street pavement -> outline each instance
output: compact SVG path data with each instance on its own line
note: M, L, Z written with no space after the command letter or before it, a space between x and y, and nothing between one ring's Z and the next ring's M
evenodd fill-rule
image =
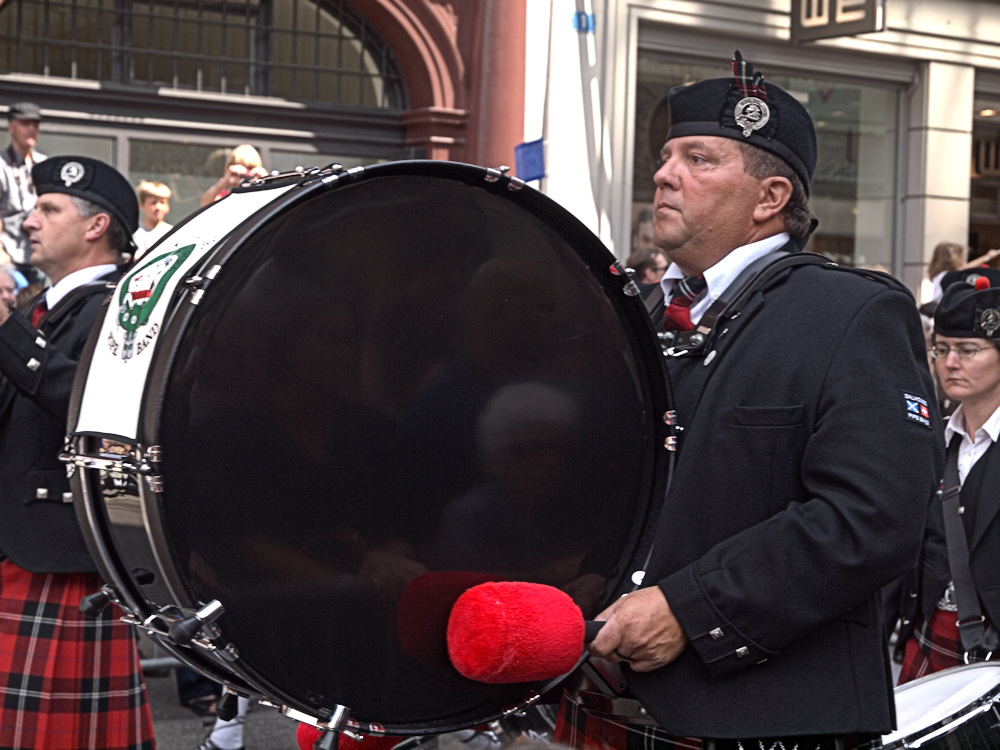
M179 705L173 669L145 675L158 750L193 750L201 744L210 732L213 721L206 723L191 711ZM246 719L244 735L244 747L248 750L298 750L296 739L297 722L284 716L274 709L252 703ZM147 642L140 645L143 655L150 655Z

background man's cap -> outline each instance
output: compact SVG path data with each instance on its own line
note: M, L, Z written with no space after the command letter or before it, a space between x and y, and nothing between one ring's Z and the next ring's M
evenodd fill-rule
M39 106L31 102L18 102L9 106L8 115L8 119L30 120L39 121L42 119Z
M962 282L975 286L976 282L979 278L984 277L989 280L989 287L997 289L1000 289L1000 270L987 266L983 266L969 269L952 271L947 273L942 277L941 282L942 291L946 289L951 285L955 283Z
M934 316L934 333L953 338L977 338L1000 339L1000 287L992 287L988 278L984 276L976 281L975 285L960 281L953 283L946 288Z
M137 198L131 185L116 169L98 160L82 156L60 156L50 158L36 164L32 169L32 178L38 195L56 192L79 197L95 203L117 219L130 235L137 231L139 211Z
M730 78L710 79L671 89L668 96L671 125L666 139L696 135L708 135L730 138L764 149L782 158L797 173L808 195L817 159L816 134L811 116L798 100L774 84L765 84L762 73L754 73L752 65L744 61L736 50L732 63L734 75Z

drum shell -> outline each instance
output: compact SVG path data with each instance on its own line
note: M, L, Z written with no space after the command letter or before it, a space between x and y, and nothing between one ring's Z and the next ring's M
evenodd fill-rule
M416 444L443 433L455 422L510 420L509 413L542 402L554 426L570 433L582 418L591 438L598 422L615 446L607 451L573 447L575 466L606 460L620 467L595 481L604 488L618 482L625 497L611 543L616 547L592 573L602 580L589 605L591 617L625 587L668 474L668 392L646 312L613 257L589 231L545 197L487 169L451 164L404 161L297 187L260 210L209 253L193 274L222 269L196 306L190 286L179 291L158 340L144 391L139 432L133 450L163 488L136 474L133 509L142 518L139 539L126 551L122 526L109 519L107 493L78 486L78 508L103 572L137 619L148 620L165 608L191 611L217 597L227 609L217 624L220 641L239 657L175 647L186 661L237 688L316 717L343 703L360 719L404 735L437 732L494 719L551 685L479 686L456 680L446 665L422 663L392 644L396 598L357 582L358 537L377 552L395 552L393 533L423 552L409 559L428 573L483 572L458 542L446 553L421 541L457 527L496 496L496 488L470 486L468 469L414 478L406 472L435 454ZM463 361L479 356L483 341L462 339L448 320L477 287L495 290L501 279L537 318L508 312L484 343L494 345L489 387L475 393ZM252 287L262 279L272 292L307 287L304 308L319 317L329 337L315 335L304 349L321 353L328 377L300 366L294 349L291 375L266 384L276 392L270 404L252 382L283 366L274 356L295 315ZM252 510L283 544L332 566L322 594L304 569L285 577L271 569L247 573L247 588L235 576L269 553L247 551L252 535L225 531L240 525L253 495ZM345 387L336 377L349 380L348 398L326 398L293 416L307 422L315 414L344 427L308 472L310 445L288 446L267 437L287 430L277 405L309 399L308 387L339 396ZM311 525L290 523L267 498L312 496L290 515L312 515L326 482L344 496L371 486L361 518L349 502L317 520L330 537L291 543ZM390 329L377 354L399 360L379 366L365 360L377 383L376 409L355 353L328 342L381 326ZM380 232L371 257L408 266L379 287L364 259L323 256L356 252L380 217L391 225ZM563 532L599 506L581 501L541 515L543 532L526 547L572 535ZM315 690L314 662L340 661L339 674L377 672L342 692ZM437 492L458 508L449 515L407 515L406 482L419 487L421 501ZM438 456L444 466L468 461L466 449L486 427L465 424ZM533 323L539 321L564 333L614 338L611 357L601 343L574 348ZM393 322L398 303L435 297L447 300L438 308L430 300L411 327ZM192 555L213 556L209 535L235 563L212 561L207 580ZM505 334L515 323L562 352L538 354L544 347ZM424 680L442 689L440 700L410 699ZM398 459L407 468L386 481L364 466L392 466ZM325 258L309 273L283 274L310 255ZM136 583L135 568L151 569L157 579L152 587ZM227 373L236 353L248 352L243 373ZM485 327L489 316L474 305L463 313ZM286 248L315 241L323 246L298 254ZM536 355L553 374L520 363ZM298 674L278 675L288 661L299 661ZM148 446L162 448L161 463L149 462ZM562 359L593 360L587 372ZM289 658L296 641L317 642ZM211 364L197 358L213 348L220 352ZM494 553L493 568L508 562L503 549ZM502 529L521 544L523 528ZM573 315L587 316L590 305L599 313L574 325ZM331 652L324 643L338 638L347 643ZM431 362L425 350L440 350L442 363ZM208 580L226 566L227 583ZM332 310L327 297L352 300ZM427 196L442 196L448 206L439 209ZM492 442L512 439L498 428ZM352 304L370 317L352 317ZM211 427L228 421L221 437ZM422 375L424 390L408 384ZM203 538L190 527L214 530ZM454 222L432 241L425 237ZM406 434L407 419L421 427ZM435 243L448 246L434 259ZM255 639L261 627L273 636ZM381 630L385 641L367 638Z
M955 748L991 748L1000 746L1000 662L980 662L934 673L895 688L898 727L897 731L883 737L883 747L887 750L903 750L907 748L920 748L924 750L951 750Z

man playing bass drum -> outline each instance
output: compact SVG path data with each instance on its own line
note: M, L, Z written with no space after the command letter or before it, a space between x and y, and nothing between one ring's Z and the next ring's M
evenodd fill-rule
M742 301L739 315L708 313L757 259L797 252L812 229L807 197L818 154L811 116L794 96L765 80L736 54L732 76L675 88L669 95L671 125L655 177L654 238L673 263L661 283L667 304L656 326L678 336L666 357L680 431L677 463L652 539L651 559L641 586L618 599L596 619L607 621L589 650L623 666L628 686L660 728L625 722L624 746L670 748L680 736L715 750L783 747L804 750L876 747L895 722L892 686L877 592L911 565L919 547L926 509L940 477L942 444L919 318L911 294L891 277L818 263L795 265L773 273ZM565 741L570 723L592 738L603 729L569 705L559 736ZM697 323L700 338L683 337Z

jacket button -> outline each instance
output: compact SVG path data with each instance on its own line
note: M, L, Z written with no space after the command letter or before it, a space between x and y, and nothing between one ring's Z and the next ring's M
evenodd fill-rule
M736 655L739 659L745 657L749 655L749 649L746 647L741 647L736 650Z
M32 358L25 364L29 370L36 371L40 368L40 361L34 358Z
M48 499L48 495L49 493L47 488L36 488L36 499L42 499L40 500Z
M713 640L717 640L722 638L724 634L723 633L722 629L717 627L710 631L709 635Z
M62 495L62 499L64 503L73 503L73 492L63 492Z

